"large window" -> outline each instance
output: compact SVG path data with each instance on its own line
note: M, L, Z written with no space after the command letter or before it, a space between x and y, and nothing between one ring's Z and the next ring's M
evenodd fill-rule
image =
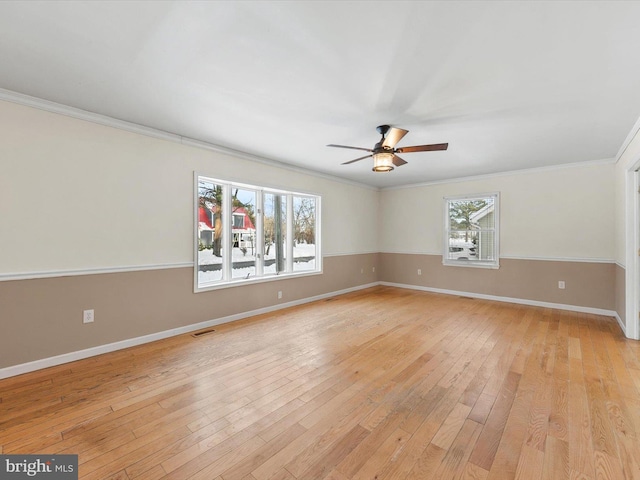
M499 268L499 234L498 230L499 220L499 193L451 197L445 197L445 235L443 261L444 265L458 265L495 268Z
M319 241L319 224L320 196L297 193L224 181L202 176L196 176L196 257L195 290L198 291L246 282L267 280L278 276L321 272L321 257Z

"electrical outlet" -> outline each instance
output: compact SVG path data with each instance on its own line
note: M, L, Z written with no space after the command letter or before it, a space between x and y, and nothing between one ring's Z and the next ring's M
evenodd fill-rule
M364 272L364 270L362 267L361 269L361 274L365 273Z
M372 267L372 272L375 272L375 267Z
M558 281L558 288L561 289L565 289L565 281Z
M420 276L422 273L421 269L418 269L417 272L418 275Z
M278 291L277 296L278 299L282 299L282 291Z
M95 310L92 309L88 310L84 310L83 313L83 323L93 323L94 321L94 311Z

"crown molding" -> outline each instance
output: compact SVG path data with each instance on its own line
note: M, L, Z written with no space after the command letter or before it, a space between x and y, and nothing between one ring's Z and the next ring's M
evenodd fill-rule
M475 181L508 176L554 171L565 169L589 166L615 164L616 158L603 159L547 166L501 172L472 176L461 177L445 179L428 182L424 182L399 186L386 187L379 189L382 191L388 191L428 186Z
M371 190L378 191L378 187L361 183L282 162L278 160L261 156L183 136L177 134L92 112L43 99L0 88L0 100L9 102L97 124L137 134L178 143L185 146L203 149L270 166L298 173Z
M625 139L616 155L615 160L616 164L620 160L633 140L640 130L640 116Z

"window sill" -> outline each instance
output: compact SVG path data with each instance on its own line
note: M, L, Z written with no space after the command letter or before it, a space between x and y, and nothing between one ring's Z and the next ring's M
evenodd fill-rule
M499 269L500 267L499 263L488 263L473 261L448 260L447 260L443 260L443 266L465 267L476 268L495 269Z
M214 282L198 286L194 289L194 293L197 293L234 287L244 286L281 280L317 275L322 274L322 270L313 270L313 271L285 273L277 275L271 275L246 279L244 278L240 278L227 282Z

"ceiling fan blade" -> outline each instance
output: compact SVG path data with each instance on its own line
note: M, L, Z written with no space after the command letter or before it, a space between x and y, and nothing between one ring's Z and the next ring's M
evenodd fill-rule
M330 147L345 148L350 149L361 150L369 152L371 152L374 150L366 148L349 146L332 144L328 144L327 146Z
M448 143L443 143L439 144L433 144L427 145L413 146L403 147L396 149L396 152L401 153L421 152L426 151L432 151L447 150L448 146Z
M353 160L342 163L341 165L345 165L357 162L358 161L363 160L363 159L372 157L372 155L367 155Z
M391 127L388 131L382 144L383 147L393 148L409 131L395 127Z
M394 155L392 161L393 164L398 167L403 165L407 163L406 161L396 155Z

